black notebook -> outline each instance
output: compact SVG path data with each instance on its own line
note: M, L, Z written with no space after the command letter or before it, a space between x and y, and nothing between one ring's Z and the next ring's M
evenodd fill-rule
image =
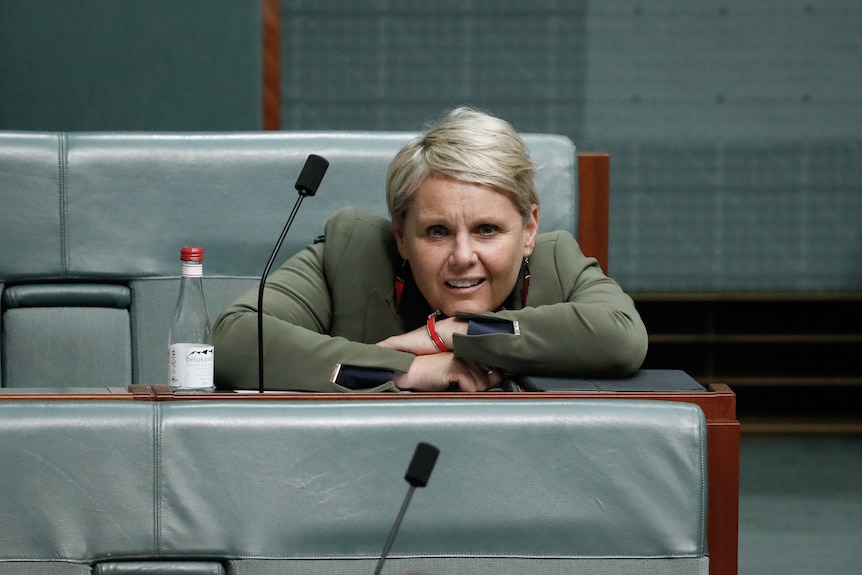
M707 391L706 387L681 370L645 370L640 370L630 377L612 379L540 377L536 376L522 377L517 380L523 389L528 390L534 389L540 391L593 391L628 392L703 392Z

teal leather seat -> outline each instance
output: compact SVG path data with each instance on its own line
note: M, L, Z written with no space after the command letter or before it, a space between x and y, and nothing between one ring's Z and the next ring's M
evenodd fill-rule
M392 156L414 134L369 132L267 133L64 133L0 132L0 202L3 212L0 228L0 350L0 385L8 387L60 387L148 385L167 382L167 330L178 290L179 250L184 245L202 245L205 250L205 291L212 319L230 300L257 281L297 196L293 186L307 155L316 152L332 163L316 197L307 198L281 252L282 261L321 234L325 220L344 205L357 205L385 216L385 173ZM537 181L542 203L542 230L565 229L577 233L577 166L574 146L568 138L553 135L529 134L524 137L539 168ZM36 289L41 299L28 296Z
M371 573L407 490L404 475L418 441L432 443L441 451L427 486L415 492L387 561L385 573L558 574L652 573L657 574L707 574L709 563L706 547L706 427L702 411L694 404L656 401L551 399L420 399L324 400L303 398L172 401L0 401L0 461L4 462L0 498L0 575L43 573L121 575L135 573L215 573L221 568L235 575Z

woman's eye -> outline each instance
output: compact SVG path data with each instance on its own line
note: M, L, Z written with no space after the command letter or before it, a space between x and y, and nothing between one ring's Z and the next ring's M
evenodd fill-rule
M429 236L436 238L442 237L446 234L444 226L430 226L427 232Z
M489 224L483 224L478 229L480 235L493 235L497 230L496 226Z

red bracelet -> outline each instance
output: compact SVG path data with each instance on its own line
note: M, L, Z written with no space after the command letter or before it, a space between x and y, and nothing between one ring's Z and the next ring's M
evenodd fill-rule
M446 352L451 351L440 336L436 329L436 316L441 313L439 311L435 311L428 316L426 326L428 334L437 349L441 352Z

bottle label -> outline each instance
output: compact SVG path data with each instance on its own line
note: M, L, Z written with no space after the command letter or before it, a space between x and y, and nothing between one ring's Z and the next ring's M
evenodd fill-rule
M183 277L202 277L203 273L202 274L203 267L200 262L193 262L183 261L181 265L181 272Z
M214 389L214 349L212 345L198 344L178 343L170 345L169 349L170 371L170 386L177 390L199 390Z

